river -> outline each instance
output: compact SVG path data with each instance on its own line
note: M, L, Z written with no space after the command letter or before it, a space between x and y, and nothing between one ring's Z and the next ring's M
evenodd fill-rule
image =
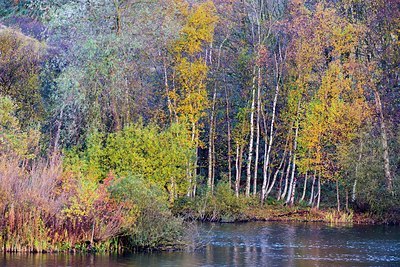
M304 223L251 222L239 224L201 224L200 229L205 245L202 249L191 252L166 252L138 253L123 255L83 255L61 254L5 254L0 257L0 266L47 266L51 267L60 266L94 266L98 267L109 266L224 266L400 266L400 226L332 226L324 224Z

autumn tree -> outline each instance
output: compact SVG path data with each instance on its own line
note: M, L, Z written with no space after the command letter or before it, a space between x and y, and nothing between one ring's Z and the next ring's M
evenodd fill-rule
M363 123L368 115L368 107L364 91L367 86L365 68L362 61L357 57L356 51L358 43L358 37L362 35L362 29L337 16L334 9L327 8L318 4L313 20L320 26L321 32L317 31L314 36L320 41L319 51L321 66L321 78L317 80L319 85L305 108L305 116L300 126L299 141L302 150L306 165L310 164L309 156L311 156L311 164L323 178L336 180L338 210L340 209L339 192L339 179L341 167L338 158L344 147L348 147L356 138ZM312 75L311 71L308 75Z
M208 105L206 82L208 70L206 59L202 54L204 46L213 42L214 27L217 21L217 17L215 13L215 8L212 2L205 2L192 9L187 11L186 23L180 31L180 36L172 48L175 57L173 75L176 76L176 85L168 92L168 96L172 104L172 111L176 120L187 124L190 130L191 140L196 151L201 144L199 137L201 126L199 123L201 118L205 116L205 111ZM192 167L188 162L188 177L190 186L188 192L188 196L194 196L196 189L196 173L197 163Z

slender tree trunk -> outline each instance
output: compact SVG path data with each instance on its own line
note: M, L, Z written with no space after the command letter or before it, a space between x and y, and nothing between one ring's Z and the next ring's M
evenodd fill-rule
M316 170L314 170L313 180L312 183L310 197L309 202L308 204L313 207L314 205L314 189L316 177Z
M211 111L209 123L210 127L209 132L208 156L208 170L207 187L211 192L212 194L213 190L213 183L212 179L213 175L213 153L214 131L214 118L215 108L216 98L217 82L214 76L215 82L214 80L214 85L211 104ZM205 52L206 53L205 58L204 57L205 61L206 67L207 65L207 61L209 57L210 65L212 64L212 58L211 54L212 48L212 42L210 45L210 52L209 54L207 48Z
M259 147L260 131L258 125L256 130L257 134L256 140L255 157L254 175L253 178L253 196L255 196L257 192L257 185L258 169L259 151Z
M239 160L239 173L238 186L239 191L240 189L240 184L242 173L243 159L244 145L242 145L240 146L239 157L240 155Z
M285 171L286 167L286 160L283 167L283 168L281 172L280 180L279 181L277 193L277 200L279 201L281 199L282 191L282 185Z
M284 163L284 164L280 180L279 185L277 200L279 201L282 198L284 198L286 193L288 181L288 176L290 168L291 158L291 153L292 155L291 148L289 148L289 156L287 164L286 165L286 160ZM282 160L285 160L286 157L286 147L288 146L290 139L290 134L288 134L287 137L285 146L285 150L284 157L283 156ZM285 181L285 194L283 194L282 189L282 184L284 176L286 178ZM285 170L287 170L286 175L285 174ZM290 128L292 128L291 126Z
M264 159L262 171L263 177L263 181L261 191L261 196L260 201L261 199L261 204L263 204L263 200L262 197L263 191L264 177L266 174L266 169L265 162L267 157L268 151L268 138L267 136L268 132L267 128L268 129L267 123L266 114L265 115L262 109L261 110L263 122L263 126L265 134L264 135L264 152L263 157Z
M353 184L352 197L352 202L355 202L356 198L356 194L357 180L357 175L356 177Z
M195 143L195 162L193 168L191 165L189 160L187 173L189 182L188 193L187 191L187 196L190 197L194 196L195 190L196 190L195 187L196 182L195 180L197 165L198 155L197 140L198 140L196 132L196 125L193 121L192 123L192 127L191 138L192 143Z
M297 142L299 126L299 122L297 119L296 125L295 136L294 140L293 155L292 167L291 178L289 186L289 192L287 196L286 203L292 202L292 196L294 199L294 194L295 182L296 182L295 178L296 160L296 156Z
M349 193L347 187L345 191L346 201L345 205L346 211L347 212L349 212Z
M290 172L292 156L292 151L290 148L289 153L289 155L287 168L285 178L285 184L283 192L281 196L281 199L284 199L287 193L288 189L288 184Z
M318 210L320 206L321 192L321 174L319 171L318 182L318 193L317 204L317 208Z
M213 186L212 186L213 168L213 138L214 140L213 133L213 124L210 120L210 127L209 138L208 157L208 174L207 185L208 189L212 191Z
M266 193L265 197L266 199L272 190L276 182L277 177L282 167L282 163L284 158L283 158L280 164L274 174L273 179Z
M255 94L256 88L255 81L256 77L255 72L255 67L253 71L253 75L252 96L251 108L250 119L250 136L248 153L248 157L246 177L246 187L245 196L248 197L250 196L251 176L251 171L252 155L253 151L254 135L254 119L255 99Z
M195 160L193 171L193 176L192 174L193 180L192 178L193 183L192 190L192 197L194 197L196 196L197 184L197 174L198 158L198 147L196 147L195 150L196 151Z
M194 197L196 196L197 186L197 171L198 163L199 143L199 134L196 127L196 124L194 124L194 130L196 130L195 135L195 141L196 145L195 150L195 160L193 170L193 177L192 181L193 181L192 193L192 197Z
M235 193L237 197L239 196L240 184L242 169L243 148L243 145L239 145L237 142L236 147L236 172L235 189Z
M302 197L301 196L300 202L303 202L305 197L307 186L308 171L306 171L304 182Z
M268 173L267 184L266 188L270 188L269 187L271 180L271 173L272 169L271 171L272 168L268 168ZM266 196L266 193L265 194Z
M265 142L269 141L268 142L268 147L266 156L264 160L263 171L263 180L261 198L261 202L263 203L265 196L267 188L267 179L270 156L272 148L274 131L274 127L276 111L276 107L278 98L279 90L279 83L277 83L276 86L274 99L273 104L272 115L270 129L269 137L268 141L266 138Z
M114 5L116 13L116 34L119 35L120 35L122 29L121 18L121 13L120 4L118 0L114 0Z
M375 95L375 101L379 115L380 120L381 136L382 145L383 151L384 166L386 182L387 186L387 190L392 193L393 189L393 179L390 168L389 150L388 145L387 131L384 117L382 104L381 101L380 96L377 90L376 89L374 93Z
M274 186L278 175L284 164L285 158L286 158L287 150L287 149L289 138L287 138L286 141L284 151L284 153L281 160L279 165L277 169L274 174L273 179L270 185L267 190L265 198L267 198L270 193L272 190ZM284 175L281 175L281 183L282 181L282 176Z
M231 129L229 111L229 98L226 86L225 87L226 106L227 130L228 154L228 176L229 184L232 188L232 168L231 157L232 153L231 142Z
M352 193L352 202L355 202L356 198L356 191L358 176L359 175L358 172L359 165L361 161L362 155L362 142L360 145L360 150L358 160L355 167L355 179L353 184Z
M339 213L340 211L340 202L339 187L339 182L337 178L336 183L336 189L337 205L337 209Z
M209 140L208 161L208 177L207 184L209 189L213 192L214 185L215 169L214 167L216 163L212 160L215 158L214 150L215 152L215 132L216 120L215 115L216 107L217 89L218 81L217 77L214 77L215 81L214 82L214 88L213 92L211 109L210 122ZM217 73L220 67L222 48L224 44L228 37L226 37L221 43L218 50L218 61L216 71ZM210 46L209 61L212 65L212 44L211 42Z
M173 176L171 176L170 180L171 186L169 194L169 199L170 203L173 203L174 202L175 192L176 191L175 188L175 181Z
M261 69L262 68L258 67L258 74L257 103L257 109L256 130L256 136L255 157L255 165L254 169L253 188L253 195L255 196L257 192L257 186L258 168L259 154L260 134L260 127L261 97Z
M239 195L239 188L240 178L239 161L239 156L240 158L239 151L239 145L240 144L236 143L236 159L235 163L236 171L235 188L235 194L237 198Z
M272 149L274 130L274 127L276 111L276 107L278 99L279 91L280 87L279 84L280 78L279 69L279 65L278 60L276 55L275 53L275 57L276 79L276 85L274 98L273 103L271 122L270 129L269 141L267 154L265 160L264 158L263 175L263 180L261 196L261 204L262 202L263 204L267 189L267 176L269 165L270 158L270 154Z
M215 138L217 137L214 137L214 139L212 147L212 165L213 163L212 170L212 179L211 186L212 186L211 190L212 192L214 191L215 183L215 177L216 161L215 144ZM216 127L216 118L214 118L214 124ZM214 136L215 134L215 129L214 131Z
M297 176L294 176L294 179L292 188L291 195L290 199L289 204L292 206L294 203L296 188L297 180Z
M171 123L173 118L174 114L175 116L177 115L173 113L173 108L170 96L169 89L168 79L167 66L165 58L163 56L163 61L164 79L164 84L166 92L167 102L168 110L170 115ZM176 121L176 118L175 119Z
M192 192L191 188L192 184L191 169L191 165L190 160L189 158L186 171L187 178L188 180L187 197L191 197L191 192Z
M289 189L286 196L286 200L285 202L286 204L289 203L290 199L292 195L293 185L294 178L293 169L294 165L293 163L294 159L294 155L293 154L292 169L292 174L290 176Z
M217 94L216 89L217 85L215 83L213 94L212 104L211 108L210 125L209 135L208 156L208 173L207 186L209 190L214 191L212 190L213 188L212 179L214 171L213 166L214 166L213 161L213 156L214 138L215 140L214 134L215 130L214 129L214 123L216 95Z

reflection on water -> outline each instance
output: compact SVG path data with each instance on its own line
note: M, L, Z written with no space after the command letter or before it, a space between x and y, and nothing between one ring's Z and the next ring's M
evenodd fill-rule
M203 249L193 252L173 252L141 253L117 256L100 255L38 254L4 254L0 259L0 266L94 266L98 267L109 266L400 266L400 227L392 226L370 226L336 227L320 224L292 224L256 222L240 224L201 224L202 236L209 241Z

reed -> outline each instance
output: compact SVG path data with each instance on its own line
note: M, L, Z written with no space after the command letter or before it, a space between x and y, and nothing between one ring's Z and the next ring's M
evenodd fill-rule
M352 223L353 221L353 217L354 215L352 211L348 212L339 212L335 210L331 211L326 212L325 216L325 220L330 223Z

